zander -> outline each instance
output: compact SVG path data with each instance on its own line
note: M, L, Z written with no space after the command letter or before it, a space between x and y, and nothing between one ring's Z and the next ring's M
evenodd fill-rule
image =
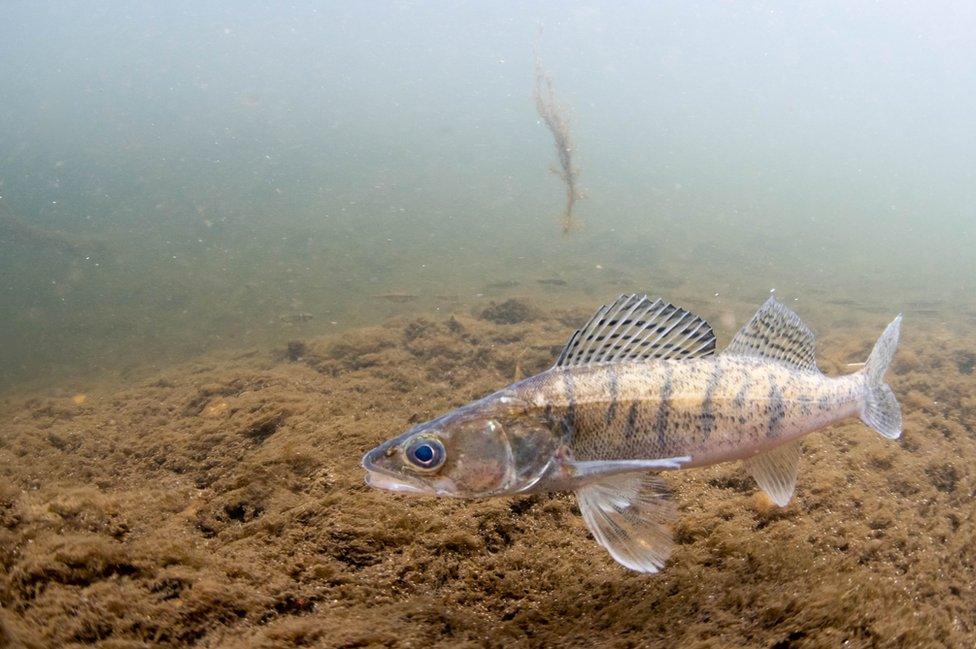
M790 309L770 298L721 354L715 354L715 335L703 319L668 303L641 295L623 295L615 303L602 307L583 328L574 333L552 368L426 423L380 445L363 457L367 485L392 491L470 498L569 490L576 491L583 518L595 538L622 566L648 574L662 569L672 549L670 526L676 514L669 492L656 473L741 459L760 487L780 506L787 506L794 491L802 436L855 414L885 438L898 439L902 428L900 406L883 377L897 346L901 315L886 327L860 372L835 378L824 375L816 366L813 334Z

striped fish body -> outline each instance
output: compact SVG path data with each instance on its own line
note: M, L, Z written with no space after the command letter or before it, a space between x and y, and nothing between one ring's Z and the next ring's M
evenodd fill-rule
M677 511L658 472L739 460L774 503L785 507L793 496L801 454L799 437L854 414L884 437L894 439L901 435L901 408L883 377L898 342L900 315L882 334L860 372L831 379L816 367L813 334L794 313L771 297L734 337L726 349L716 355L714 334L705 320L673 305L639 295L623 295L614 303L601 307L585 326L574 333L551 369L416 427L368 452L363 459L369 485L384 489L458 497L481 497L549 491L575 490L583 518L594 537L622 566L648 574L662 569L673 547L670 530Z
M576 460L617 460L667 458L685 455L692 459L682 465L683 469L751 457L857 413L863 405L866 384L862 375L855 374L836 378L755 357L725 355L683 360L665 360L555 368L514 386L522 402L539 404L539 414L557 434L566 434Z
M700 317L668 304L635 296L622 296L616 303L601 308L570 340L553 369L512 387L552 432L570 450L577 477L603 473L602 481L583 483L576 489L582 515L595 539L622 565L640 572L660 571L671 551L670 523L675 515L665 484L651 474L619 473L642 464L676 462L660 469L688 468L741 459L761 489L779 506L786 506L793 496L801 453L799 438L824 426L855 414L884 437L897 438L901 433L900 406L883 378L897 345L900 315L883 332L861 372L836 378L827 377L816 367L813 334L794 313L771 297L719 355L714 355L714 334Z

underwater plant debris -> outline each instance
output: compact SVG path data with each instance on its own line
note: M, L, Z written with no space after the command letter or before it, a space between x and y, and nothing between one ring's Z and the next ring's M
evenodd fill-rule
M565 110L557 99L553 83L543 64L536 45L534 52L534 74L535 78L534 99L539 117L550 132L553 138L559 167L552 170L566 185L566 202L561 219L562 232L567 234L579 226L574 213L574 208L577 201L583 197L577 183L579 175L579 171L574 162L575 149Z

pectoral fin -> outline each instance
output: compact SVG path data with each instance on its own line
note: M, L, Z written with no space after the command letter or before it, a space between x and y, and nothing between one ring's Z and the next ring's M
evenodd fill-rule
M745 466L761 488L777 506L784 507L789 503L794 493L799 461L801 456L800 441L795 441L776 448L770 451L751 458L745 461Z
M614 476L599 482L589 484L576 491L583 518L597 542L606 549L617 562L632 570L645 573L655 573L662 569L671 553L673 545L670 526L676 517L676 509L670 498L670 493L663 481L651 473L629 473Z

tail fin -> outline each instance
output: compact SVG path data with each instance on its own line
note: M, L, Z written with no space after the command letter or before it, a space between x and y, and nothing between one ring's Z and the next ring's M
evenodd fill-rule
M892 390L882 379L894 355L898 343L901 318L900 314L887 327L876 343L862 371L866 381L866 393L860 416L863 422L885 437L891 439L899 438L902 431L902 422L900 406Z

